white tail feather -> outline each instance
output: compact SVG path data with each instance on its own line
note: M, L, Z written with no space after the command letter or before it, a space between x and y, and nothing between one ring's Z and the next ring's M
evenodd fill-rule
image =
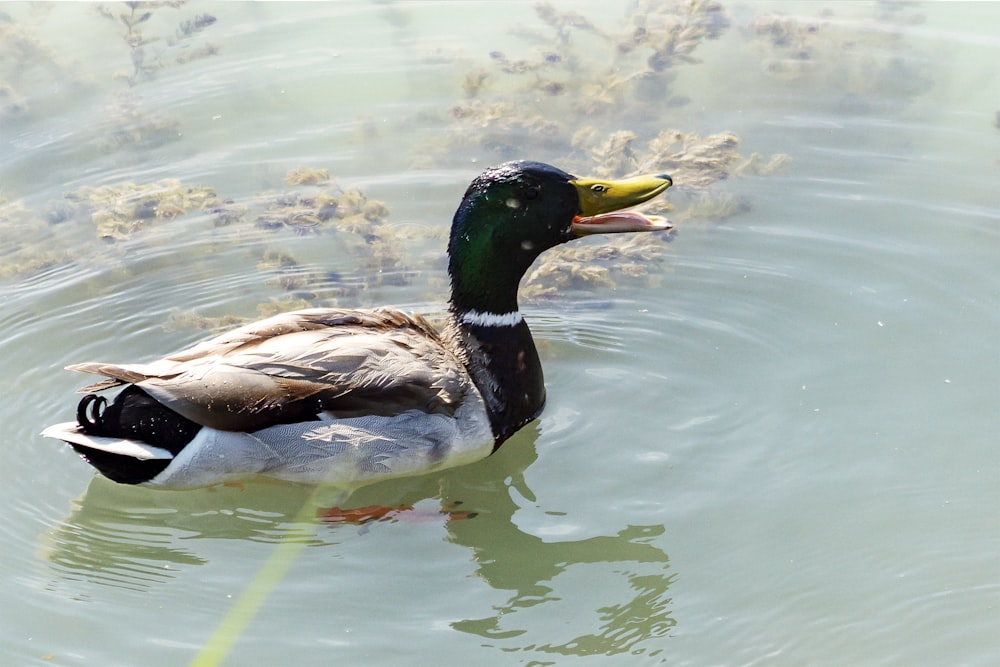
M41 436L57 439L76 445L142 460L160 459L169 460L175 458L168 450L143 443L125 439L94 436L84 433L76 422L65 422L47 427L41 432Z

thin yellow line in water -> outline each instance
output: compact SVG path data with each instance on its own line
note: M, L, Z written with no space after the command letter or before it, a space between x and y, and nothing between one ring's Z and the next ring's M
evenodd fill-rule
M222 664L270 594L283 578L299 554L308 543L316 528L315 511L318 506L316 499L321 489L317 488L293 519L293 524L308 524L308 533L289 533L282 536L281 540L220 622L210 638L191 662L189 667L216 667Z

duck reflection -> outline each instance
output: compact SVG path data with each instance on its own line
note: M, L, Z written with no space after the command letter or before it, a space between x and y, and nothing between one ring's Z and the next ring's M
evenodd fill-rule
M490 459L440 474L382 483L356 491L345 504L342 493L278 482L253 482L240 487L220 486L180 493L121 486L96 476L63 521L46 533L44 554L59 579L78 580L141 591L162 585L190 568L208 563L198 542L207 538L332 548L351 539L387 539L393 524L419 522L445 527L447 540L467 548L473 555L476 575L504 598L482 616L451 622L455 630L480 636L499 650L569 655L612 655L622 653L655 655L663 647L656 640L668 634L673 626L668 591L673 578L667 554L655 544L664 532L663 526L624 525L613 534L566 541L522 530L515 518L534 498L522 474L536 459L537 424L525 428Z
M70 513L43 535L41 554L60 577L143 591L174 577L187 567L207 564L194 542L189 549L184 542L204 538L244 540L275 543L298 539L317 545L330 544L307 526L293 521L299 511L315 494L311 487L263 482L240 487L219 486L182 493L120 486L95 475L84 494L72 502Z
M468 547L475 555L478 575L494 589L511 592L505 603L495 605L487 616L453 622L452 628L488 639L490 644L503 651L529 651L560 655L612 655L622 653L657 655L663 646L650 642L667 635L676 623L671 614L668 590L675 576L670 571L668 555L654 543L666 531L662 525L626 525L613 535L558 541L532 534L519 528L514 516L520 508L514 496L535 500L522 474L537 457L534 443L538 436L538 423L523 430L495 455L492 467L480 465L451 473L443 480L442 497L446 502L464 501L462 507L478 513L473 520L449 520L447 524L451 541ZM507 477L503 482L497 468L499 463ZM554 627L566 636L553 637ZM592 631L579 632L583 626Z

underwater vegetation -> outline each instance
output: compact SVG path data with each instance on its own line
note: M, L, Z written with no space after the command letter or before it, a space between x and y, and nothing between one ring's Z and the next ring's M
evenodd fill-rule
M163 8L177 9L186 4L185 0L172 0L164 2L126 2L116 7L98 3L95 8L99 15L122 27L121 34L129 52L132 69L116 73L115 78L123 81L131 87L155 77L156 73L171 64L183 64L204 57L214 55L218 52L218 47L209 43L194 46L192 39L217 21L211 14L201 14L181 21L170 34L154 34L147 30L157 11Z
M461 69L456 75L463 97L436 118L424 118L442 130L418 150L417 166L454 165L489 155L489 162L520 158L526 145L543 152L549 160L575 173L618 178L640 172L670 172L676 184L668 198L687 200L681 211L663 197L644 208L655 215L671 213L675 220L728 217L746 209L748 203L724 193L712 193L709 186L730 176L777 172L789 156L741 156L737 149L740 140L730 132L706 135L672 128L670 113L690 101L676 86L676 69L700 64L697 52L705 42L719 39L732 24L724 5L713 0L640 0L632 2L617 25L600 22L544 1L534 4L536 24L514 27L510 33L527 45L525 53L491 51L483 58L452 57ZM644 279L664 253L671 236L658 235L654 238L599 239L552 249L540 257L536 268L527 275L520 295L524 301L553 298L567 290L606 287L627 279ZM427 56L435 60L442 58L437 51Z
M98 238L107 242L122 241L156 221L169 220L193 211L214 207L221 203L212 188L183 185L178 179L167 179L145 184L125 183L115 186L83 187L64 196L70 207L59 208L60 214L67 217L83 216L90 219L94 226Z
M316 304L335 305L336 297L351 294L375 285L405 280L403 247L394 228L388 223L389 209L384 203L368 198L359 188L341 188L331 180L326 170L298 167L286 173L285 189L257 194L246 202L220 197L212 187L186 184L175 178L146 183L127 182L115 185L85 186L66 194L62 200L51 202L40 219L20 202L0 202L0 226L21 228L25 235L44 238L47 230L69 227L80 228L79 224L89 220L92 230L92 244L76 242L76 259L88 258L98 251L93 243L114 247L140 240L143 231L196 215L204 221L203 228L231 228L237 241L251 232L277 240L289 233L295 236L325 234L336 237L331 241L359 260L355 270L371 279L348 287L335 285L328 272L304 267L289 253L269 245L266 237L254 265L265 277L264 283L284 295L260 305L258 311L261 316ZM54 252L50 241L28 246L14 245L1 274L6 277L29 276L75 258L69 251ZM204 318L178 310L170 315L170 327L212 328L241 320L235 317Z
M623 130L605 137L591 126L578 132L574 138L574 148L584 151L593 166L583 173L612 178L635 173L668 172L687 193L688 205L681 211L665 197L640 208L651 213L689 222L701 218L724 219L745 210L750 205L746 200L722 193L712 193L709 186L734 174L747 175L767 174L780 170L789 158L785 154L764 158L756 153L745 159L737 152L738 140L733 134L722 133L701 137L694 133L667 128L648 141L637 146L638 134ZM528 302L554 298L566 291L615 286L623 280L652 277L651 284L656 285L658 271L652 270L665 254L671 235L646 235L625 239L595 239L588 243L571 244L550 250L539 258L537 267L527 274L522 289L522 298Z
M528 53L514 56L498 51L489 52L487 62L473 62L457 75L464 96L437 120L446 127L447 141L439 142L437 137L420 151L431 160L460 160L473 150L499 161L518 158L524 144L572 156L577 132L584 123L616 122L620 129L649 126L649 119L663 117L663 106L685 105L686 99L673 91L674 68L700 62L693 54L705 40L716 40L730 27L729 19L721 3L710 0L642 0L632 3L620 26L600 25L573 11L563 11L546 1L533 6L539 23L513 29L512 34L528 44Z
M360 188L352 187L343 189L330 179L327 171L300 167L290 171L285 178L286 184L295 189L259 196L255 202L261 209L254 219L255 226L267 229L287 229L298 235L319 233L328 230L338 234L338 242L359 260L361 271L376 281L400 280L399 270L404 266L404 247L399 242L394 228L388 222L390 210L383 202L370 199ZM282 286L289 290L306 288L304 275L297 274L282 281ZM296 263L289 256L279 263L280 268L295 267Z
M916 2L878 2L871 5L873 23L886 28L859 31L856 23L838 17L833 9L822 9L816 17L789 16L778 13L766 13L759 16L747 26L746 31L764 74L772 79L795 87L803 99L809 99L810 91L821 100L830 90L836 93L837 110L843 112L867 112L875 105L889 105L898 110L917 95L929 89L932 82L926 72L927 60L908 47L901 32L891 28L899 24L910 25L922 23L925 17L909 10Z
M114 79L125 84L126 88L112 93L107 109L113 130L100 143L101 151L112 152L123 147L146 150L177 140L181 135L181 127L178 120L166 114L150 110L139 89L140 84L154 79L165 68L184 64L218 54L219 47L202 39L202 33L217 21L211 14L198 14L174 24L163 15L162 9L178 10L186 4L186 0L169 0L162 2L125 2L114 6L103 4L94 5L97 14L115 25L128 53L129 67L115 72Z
M432 65L446 72L441 105L398 120L398 127L363 125L355 139L362 147L383 132L409 132L415 123L422 131L409 156L413 169L451 169L526 157L543 159L575 173L618 178L640 172L669 172L676 183L669 196L646 205L649 212L668 216L680 227L731 218L747 210L753 201L720 184L730 179L780 174L790 155L740 154L741 138L726 128L683 127L699 94L680 73L704 69L711 44L726 41L759 66L753 85L796 87L796 98L858 112L889 98L898 109L930 86L922 58L892 26L922 21L910 3L871 3L871 20L887 29L863 29L818 4L812 16L752 11L737 26L725 3L715 0L635 0L624 5L618 18L591 17L576 4L542 1L533 5L531 22L507 26L503 49L484 43L473 51L437 47L414 53L417 67ZM271 294L258 307L258 315L312 305L363 305L365 289L409 283L418 275L432 302L446 289L443 260L448 219L429 227L397 224L388 206L357 187L341 186L327 168L292 164L266 176L254 195L226 193L184 175L76 185L51 202L28 202L0 189L1 278L16 281L75 262L128 263L124 249L147 244L147 231L183 224L184 233L246 244L247 265ZM113 70L98 148L120 164L144 164L150 150L185 139L182 126L169 104L150 105L146 95L162 72L220 54L225 45L207 40L222 19L181 1L104 4L87 7L88 29L120 41L121 62ZM658 285L672 235L590 239L549 251L525 277L521 295L524 301L559 300L569 291L585 291L633 281ZM27 87L40 76L88 83L73 59L51 44L32 17L54 11L42 4L19 20L0 11L0 118L27 118L36 111ZM422 42L405 3L388 3L378 9L401 48ZM302 237L319 236L351 264L331 266L299 257ZM226 326L242 318L177 310L169 316L168 326L178 328Z
M31 93L44 81L50 89L61 89L72 96L83 86L78 66L54 45L49 44L32 26L30 21L38 21L53 10L50 3L33 3L29 7L29 21L21 21L17 21L0 6L0 121L11 122L41 111L32 99Z
M72 260L72 252L63 244L57 242L50 225L20 200L9 201L0 196L0 227L3 231L4 240L0 248L0 279L15 279L29 277L68 263Z

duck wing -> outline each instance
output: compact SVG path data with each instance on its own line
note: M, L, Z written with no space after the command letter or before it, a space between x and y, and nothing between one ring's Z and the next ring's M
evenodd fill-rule
M136 384L162 404L198 424L222 430L249 432L277 424L315 419L319 412L328 411L338 417L365 415L395 415L411 410L453 415L472 384L461 361L443 344L436 331L423 318L389 309L370 310L312 309L286 313L240 327L152 363L119 365L92 362L70 365L67 369L96 374L111 378L84 388L82 392L99 391L127 383Z

